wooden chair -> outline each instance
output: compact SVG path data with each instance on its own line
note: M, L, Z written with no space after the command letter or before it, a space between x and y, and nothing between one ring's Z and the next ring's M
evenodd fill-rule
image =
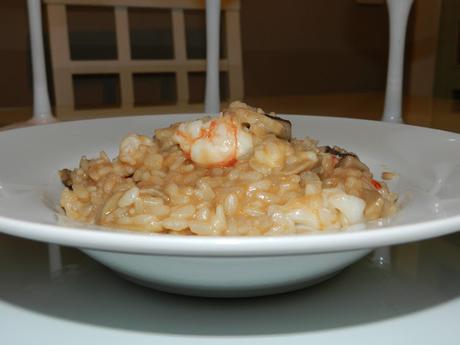
M205 1L195 0L90 0L44 0L47 10L56 111L56 116L61 119L103 115L112 115L184 112L203 112L203 104L190 104L189 99L190 94L188 76L189 72L206 72L207 59L188 59L186 52L186 43L184 11L194 9L205 9ZM117 58L112 60L71 60L66 7L71 6L105 6L114 8L116 41L117 47ZM128 9L133 7L144 8L171 9L174 55L172 59L150 60L135 60L131 56ZM218 69L227 73L229 100L241 99L243 95L243 85L240 28L239 15L240 4L239 0L222 1L222 8L225 18L225 37L227 56L219 61ZM73 76L97 74L118 75L120 88L120 104L119 108L103 109L88 109L80 110L75 108ZM141 107L136 106L133 88L133 75L137 73L166 73L175 74L177 100L176 104ZM209 2L208 6L216 4L215 0Z

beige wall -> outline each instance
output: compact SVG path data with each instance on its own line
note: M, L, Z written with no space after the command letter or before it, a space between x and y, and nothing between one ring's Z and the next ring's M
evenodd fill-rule
M371 6L359 5L353 0L266 0L242 0L241 14L245 91L248 96L263 96L291 94L383 90L386 67L387 41L387 19L385 6ZM25 0L1 0L0 5L0 94L0 107L22 107L31 105L30 63L28 49L27 17Z

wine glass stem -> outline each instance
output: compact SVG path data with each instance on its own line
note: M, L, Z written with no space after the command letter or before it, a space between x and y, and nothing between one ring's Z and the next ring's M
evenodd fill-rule
M206 72L205 107L205 113L211 114L215 114L219 112L220 108L219 73L219 49L220 27L220 11L221 7L220 0L206 0L206 45L207 49L206 54L207 63Z
M27 0L28 9L29 29L31 56L32 62L33 96L33 117L30 122L37 123L43 123L54 122L55 120L52 114L49 97L46 72L43 38L41 4L41 0Z
M405 47L405 38L408 19L413 0L387 0L389 19L390 38L387 76L384 109L382 121L401 123L403 122L402 115L403 78L404 55Z
M51 275L55 274L61 271L63 267L61 252L61 248L60 245L54 244L48 244L48 253L49 271Z

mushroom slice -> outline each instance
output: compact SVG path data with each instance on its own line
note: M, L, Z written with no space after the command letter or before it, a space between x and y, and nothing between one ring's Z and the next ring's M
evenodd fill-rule
M63 169L59 171L59 175L61 180L65 187L66 187L71 190L73 189L72 186L73 185L71 173L72 171L68 169Z
M320 148L323 152L331 154L336 156L340 158L345 158L343 157L351 156L357 158L358 158L357 155L351 152L346 151L346 150L341 148L337 146L332 147L328 146L324 146Z
M291 122L274 115L275 114L267 114L260 109L253 108L239 101L235 101L230 104L228 108L224 113L228 113L235 116L239 123L241 123L243 127L247 127L250 131L257 135L273 134L281 139L287 140L291 140Z

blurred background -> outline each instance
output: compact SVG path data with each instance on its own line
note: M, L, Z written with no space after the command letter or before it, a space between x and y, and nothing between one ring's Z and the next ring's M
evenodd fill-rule
M380 119L383 109L388 49L388 14L384 0L228 0L222 2L221 96L224 107L227 101L242 99L252 105L276 112ZM204 94L205 40L205 13L203 9L187 9L179 17L174 9L142 7L119 6L124 1L114 1L118 6L101 6L112 2L104 0L77 0L71 1L45 0L42 6L49 89L54 113L61 120L103 116L202 111ZM404 84L404 120L409 123L460 132L460 0L415 0L408 23ZM0 126L28 119L32 114L31 62L26 0L1 0L0 8ZM186 1L170 1L173 8Z

